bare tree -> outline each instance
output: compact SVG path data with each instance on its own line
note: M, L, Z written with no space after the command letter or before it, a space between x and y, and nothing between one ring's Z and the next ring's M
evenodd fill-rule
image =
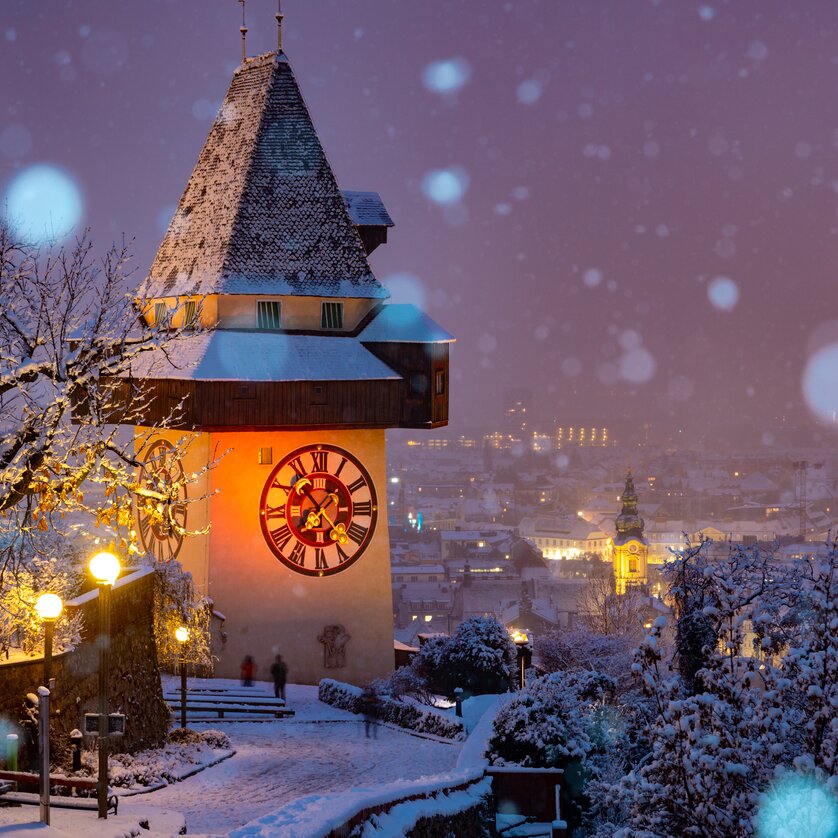
M130 275L128 247L112 247L99 261L94 258L90 241L85 237L67 249L44 253L13 240L7 229L0 228L0 526L16 541L35 530L61 530L61 520L68 511L83 511L93 515L97 524L109 527L124 550L134 547L133 504L137 498L166 525L178 530L180 520L172 514L182 488L173 480L169 486L154 486L138 481L134 438L108 423L117 386L120 391L119 417L122 423L140 422L148 399L130 376L131 363L142 354L153 351L168 353L181 336L178 330L157 329L147 325L127 286ZM0 584L17 551L8 549L0 553ZM95 501L85 500L86 484L99 484L103 489ZM124 398L126 380L131 383L129 403Z
M640 589L629 587L625 594L617 594L613 574L606 576L593 576L587 580L577 599L580 617L588 629L598 634L606 636L616 635L635 638L639 640L643 633L644 616L648 608L649 597Z

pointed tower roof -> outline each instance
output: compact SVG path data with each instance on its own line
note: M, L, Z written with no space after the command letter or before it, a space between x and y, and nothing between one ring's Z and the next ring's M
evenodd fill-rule
M235 72L230 87L153 263L143 295L150 297L203 294L256 294L380 298L390 296L369 268L363 247L313 125L289 62L282 52L247 59Z
M621 511L615 520L617 535L615 539L615 544L625 543L629 539L634 538L645 543L645 539L643 533L645 522L639 514L637 505L638 499L635 489L631 469L628 469L624 490L621 497L622 505Z

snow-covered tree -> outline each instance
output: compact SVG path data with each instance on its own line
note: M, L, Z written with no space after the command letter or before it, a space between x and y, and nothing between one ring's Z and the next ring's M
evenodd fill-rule
M35 603L42 593L53 593L65 600L77 594L82 580L82 574L80 557L69 542L48 531L36 533L33 538L15 538L13 534L5 534L0 545L0 551L7 556L9 569L4 583L0 588L0 655L7 656L12 648L31 654L43 651L44 627L35 611ZM80 614L65 613L55 624L54 637L55 648L60 649L76 643L80 632Z
M69 249L43 253L14 241L7 230L0 225L0 512L4 529L24 534L37 530L59 529L66 511L83 510L94 515L97 523L117 529L123 550L130 547L133 531L133 502L140 496L152 513L176 528L180 526L171 509L179 501L179 486L151 486L138 483L134 442L112 425L115 387L121 387L120 421L129 423L142 416L147 400L129 376L132 362L142 354L154 350L169 351L179 336L177 331L160 330L147 326L127 288L129 256L126 247L113 247L99 262L94 259L91 243L84 238ZM85 484L100 484L104 494L91 504ZM0 565L0 583L8 564ZM126 403L125 387L132 392Z
M175 669L183 658L187 663L203 667L212 666L211 635L212 601L196 594L191 574L185 571L175 559L164 563L155 562L155 590L154 631L159 665L164 668ZM176 639L175 631L182 626L188 630L188 639L182 643Z
M494 619L485 617L475 617L462 621L451 638L434 638L424 645L412 664L417 671L422 674L434 692L453 697L455 688L460 687L469 695L508 691L515 671L516 648L504 626Z

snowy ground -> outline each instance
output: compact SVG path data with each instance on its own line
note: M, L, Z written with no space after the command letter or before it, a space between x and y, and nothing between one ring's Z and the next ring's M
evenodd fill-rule
M379 726L377 738L366 739L360 717L318 702L316 687L289 685L287 693L288 706L297 712L294 718L259 722L216 721L191 725L197 730L213 727L228 733L236 755L183 781L152 792L125 799L119 812L165 811L183 813L189 835L225 835L232 830L303 797L344 791L359 786L376 786L453 771L463 743L450 743L435 737L423 737L392 726ZM99 837L131 834L124 824L113 821L110 830L91 813L53 811L54 831L36 831L40 835ZM0 809L0 837L31 835L38 818L38 807ZM254 690L266 690L268 685L256 684Z

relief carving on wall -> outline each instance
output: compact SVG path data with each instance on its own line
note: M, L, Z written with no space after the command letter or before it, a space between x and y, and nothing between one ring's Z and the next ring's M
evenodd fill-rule
M324 667L329 669L346 667L346 645L351 638L342 624L326 625L317 640L323 645L324 653Z

